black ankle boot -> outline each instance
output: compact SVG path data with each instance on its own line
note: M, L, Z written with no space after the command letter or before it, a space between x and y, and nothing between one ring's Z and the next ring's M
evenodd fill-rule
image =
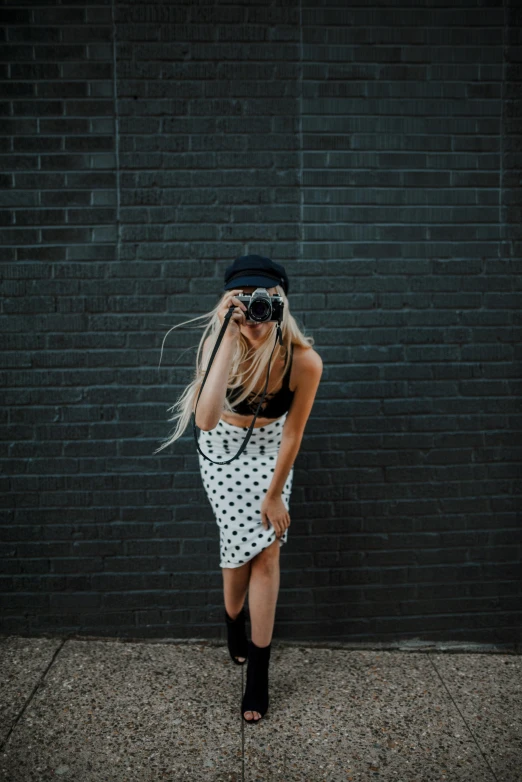
M242 662L234 658L237 657L248 658L248 641L245 626L245 611L244 606L234 621L232 620L225 609L225 616L227 628L228 644L229 653L233 662L239 665L245 665L246 659Z
M265 647L258 647L250 640L248 650L248 656L247 679L245 692L242 700L241 711L243 718L246 722L255 724L259 722L261 718L248 720L243 716L246 711L258 712L263 717L267 710L269 705L268 682L268 672L271 648L271 644Z

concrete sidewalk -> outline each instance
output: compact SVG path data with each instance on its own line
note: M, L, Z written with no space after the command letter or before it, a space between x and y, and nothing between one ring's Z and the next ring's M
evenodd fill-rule
M247 725L239 714L247 668L233 665L224 642L135 641L79 638L28 638L11 636L1 639L1 730L0 781L9 782L60 780L80 782L144 782L166 780L324 782L382 780L398 782L522 782L522 656L473 645L410 643L380 648L338 644L297 645L273 640L270 668L270 706L264 719L256 726Z

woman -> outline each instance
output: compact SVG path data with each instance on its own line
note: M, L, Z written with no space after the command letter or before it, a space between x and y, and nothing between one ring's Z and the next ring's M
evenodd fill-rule
M162 448L178 437L186 427L195 405L208 362L224 319L231 305L235 307L197 403L196 424L202 431L199 440L200 449L211 459L221 462L231 458L239 449L256 411L266 380L268 361L272 353L269 380L265 399L246 449L228 465L217 466L198 453L202 479L219 526L225 609L229 651L233 661L243 665L248 656L247 681L241 708L243 718L250 723L258 723L268 709L268 672L271 644L280 579L279 564L280 548L287 540L290 517L288 511L294 464L322 374L322 359L312 347L313 339L303 335L289 310L287 297L289 282L283 266L257 254L239 257L225 272L224 294L210 315L211 319L198 348L196 376L177 404L180 411L177 430ZM275 345L276 321L256 323L245 318L246 307L236 296L251 293L258 287L266 288L270 295L279 294L284 304L281 326L283 345ZM248 589L252 640L246 638L244 603Z

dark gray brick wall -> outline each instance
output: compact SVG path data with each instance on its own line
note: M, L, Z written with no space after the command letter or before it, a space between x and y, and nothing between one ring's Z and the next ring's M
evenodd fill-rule
M520 640L520 115L520 27L514 5L459 0L459 5L325 2L158 3L42 2L4 2L0 110L3 405L2 632L192 637L223 635L218 532L201 484L191 433L159 456L152 452L170 430L166 412L191 376L199 330L172 332L158 368L162 337L172 324L206 311L215 301L225 265L242 252L263 252L284 263L292 278L291 305L325 361L323 380L296 464L289 545L284 548L275 633L278 638L368 640L410 638L512 643Z

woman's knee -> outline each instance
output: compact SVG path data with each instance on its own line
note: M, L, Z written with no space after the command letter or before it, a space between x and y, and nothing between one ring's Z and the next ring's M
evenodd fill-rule
M271 544L257 554L252 560L252 568L269 572L275 569L279 566L280 548L280 542L278 537Z

